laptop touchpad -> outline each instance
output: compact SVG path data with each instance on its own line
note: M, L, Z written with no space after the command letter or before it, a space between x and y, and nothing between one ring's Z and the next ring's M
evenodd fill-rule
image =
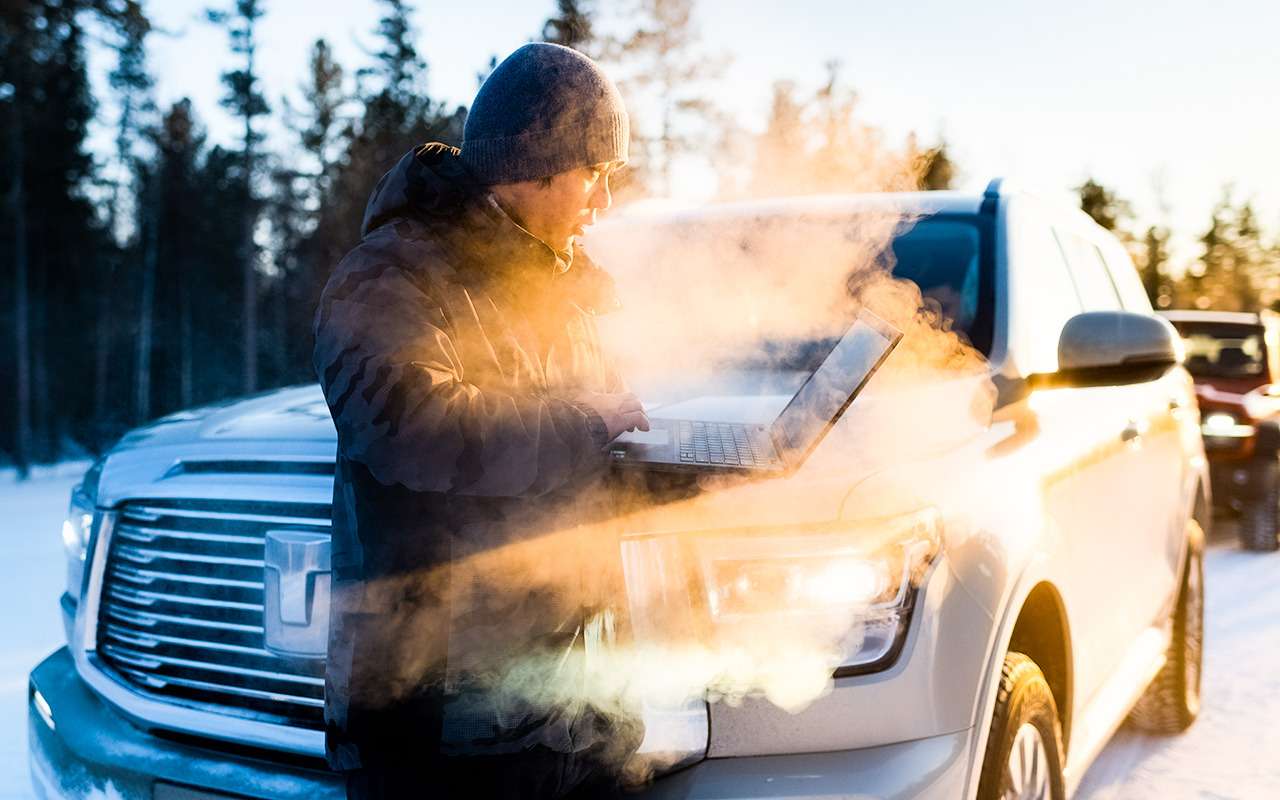
M615 441L647 445L660 445L667 444L670 440L670 433L668 428L655 426L648 432L635 430L622 433Z

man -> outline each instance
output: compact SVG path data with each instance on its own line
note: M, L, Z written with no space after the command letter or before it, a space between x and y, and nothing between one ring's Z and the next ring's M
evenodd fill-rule
M520 632L487 638L481 649L494 659L572 647L584 637L590 608L573 613L534 593L482 586L482 601L461 607L458 564L571 522L606 469L602 448L621 431L649 427L638 399L627 392L600 348L593 317L616 306L611 280L577 246L576 239L611 203L609 176L628 156L628 117L615 87L593 62L567 47L530 43L496 67L473 101L460 150L432 143L411 151L381 179L367 206L360 244L340 262L323 293L316 317L314 364L339 434L333 506L333 600L326 685L327 751L332 766L347 772L350 797L559 796L614 768L637 743L638 730L585 708L566 711L492 701L464 665L475 656L456 645L495 620L521 620Z

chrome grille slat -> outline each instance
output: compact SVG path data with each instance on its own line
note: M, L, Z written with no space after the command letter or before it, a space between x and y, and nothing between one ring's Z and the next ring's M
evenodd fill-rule
M201 555L154 549L122 544L116 548L116 554L136 563L150 563L156 560L169 560L192 563L247 567L261 569L265 565L262 560L248 559L224 556Z
M312 686L323 688L324 684L323 678L313 678L291 674L233 666L220 663L153 655L141 652L115 644L107 643L102 646L110 654L123 654L138 660L183 667L189 667L194 669L247 677L253 677Z
M216 511L187 508L159 508L139 505L135 510L141 513L134 515L129 508L124 513L125 520L133 516L139 519L150 522L163 517L173 517L210 520L235 521L271 525L286 524L330 528L330 520L326 518L299 516L267 515L248 513Z
M133 624L145 626L153 626L160 623L169 623L177 625L247 633L261 635L265 632L261 626L247 625L227 622L169 615L130 609L126 610L112 606L108 611L111 616Z
M237 602L190 596L177 595L166 593L143 590L138 590L116 586L111 586L108 591L112 596L135 604L152 606L156 602L164 602L241 610L249 612L256 612L260 618L264 608L262 604Z
M208 577L208 576L172 572L157 570L139 569L118 564L114 564L111 569L114 574L136 583L150 584L156 580L163 580L181 583L191 583L211 586L263 590L264 583L260 582Z
M209 692L294 704L323 710L324 699L303 697L213 683L186 678L170 678L162 679L134 670L122 670L139 680L160 687L168 685L177 685Z
M115 679L157 699L192 704L237 715L264 713L284 723L316 730L323 728L324 660L281 659L265 649L262 617L264 605L263 547L268 530L285 528L328 532L329 522L322 506L259 502L153 501L125 503L108 550L97 627L98 656L112 668Z
M247 536L228 534L219 534L191 531L165 530L148 527L122 524L117 527L115 534L136 541L151 543L161 537L169 539L202 542L213 542L233 544L242 544L251 546L263 544L261 537Z
M204 641L181 637L150 633L142 634L124 629L114 624L108 624L105 635L125 641L132 640L133 644L153 648L160 644L171 644L194 649L203 649L220 650L270 658L275 656L265 649L231 643Z

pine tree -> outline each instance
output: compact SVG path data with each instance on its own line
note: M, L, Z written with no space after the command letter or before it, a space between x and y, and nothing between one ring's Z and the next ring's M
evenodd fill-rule
M341 139L346 146L327 184L327 193L316 226L305 243L309 259L328 270L358 241L365 203L376 182L409 148L426 141L437 140L452 144L460 143L465 112L462 107L450 112L430 99L423 85L428 67L411 43L417 38L408 7L399 0L380 0L385 12L375 31L380 41L375 66L356 72L356 94L364 109L357 118L342 126ZM317 297L322 281L310 286Z
M309 378L312 313L330 266L318 244L324 240L318 229L326 208L335 204L334 190L343 147L351 133L351 120L344 115L351 98L345 83L345 71L335 59L328 43L321 38L312 45L305 82L300 86L301 104L296 107L283 98L286 125L293 134L301 158L282 159L272 171L272 191L266 212L272 230L273 274L266 296L272 311L272 351L276 382Z
M6 189L7 215L0 223L0 247L15 266L4 278L12 298L13 349L7 352L3 373L14 375L16 417L1 427L21 466L58 457L64 445L84 437L92 406L92 388L87 381L67 382L66 375L93 375L92 352L80 338L85 320L93 320L95 275L106 263L111 245L110 236L87 194L98 178L85 142L95 106L90 90L85 54L85 16L94 9L89 0L44 0L5 6L0 12L0 128L5 134L5 154L0 160L0 185Z
M222 80L228 91L221 103L242 121L243 128L241 144L242 193L240 205L242 218L242 236L238 255L242 270L242 385L246 392L255 391L258 380L258 348L257 247L253 237L260 208L254 190L259 148L262 137L253 124L257 118L268 113L269 107L258 87L256 27L264 12L261 0L235 0L229 11L212 9L207 12L209 21L222 27L227 31L232 52L243 60L239 67L223 73Z
M216 295L206 289L207 267L197 254L201 252L228 252L199 231L203 188L200 183L199 162L203 141L189 100L183 99L169 106L160 125L148 134L157 156L144 175L143 204L139 319L135 418L148 419L158 406L164 410L190 405L196 395L193 297L201 297L204 303L216 303ZM212 268L225 273L225 264L214 264ZM156 357L163 369L152 369Z
M108 399L111 395L111 363L119 297L117 286L130 265L137 263L140 221L143 163L136 149L152 119L155 109L151 93L155 82L146 65L146 39L151 31L151 24L140 3L133 0L117 0L107 5L106 16L114 36L115 65L108 76L108 83L116 97L119 110L115 132L115 175L111 183L111 197L108 209L108 227L116 241L113 260L99 271L95 287L96 298L92 419L96 434L93 438L94 450L102 449L119 423L109 421ZM139 360L135 366L148 366Z
M946 140L940 140L937 144L920 152L916 169L919 175L919 184L920 188L927 191L944 190L952 189L956 171L956 167L950 156Z
M720 110L702 93L706 83L722 76L727 61L706 57L699 52L699 37L693 18L694 0L640 0L636 10L637 28L628 38L607 40L603 48L606 59L622 67L626 75L619 83L632 117L632 154L628 177L637 190L648 186L660 194L669 194L675 163L680 157L706 152L717 139L715 129L722 126ZM651 129L645 122L649 119L655 120Z
M592 16L592 4L586 0L556 0L557 14L548 19L544 25L542 35L544 41L570 47L591 56L593 55L595 41Z
M1213 209L1209 227L1200 238L1202 252L1199 264L1193 273L1196 279L1192 285L1196 293L1194 300L1198 307L1243 311L1256 311L1260 304L1260 295L1255 280L1254 267L1256 244L1259 235L1251 207L1248 203L1238 208L1234 206L1230 187L1225 187L1221 198Z
M798 96L796 85L790 81L779 81L774 84L770 111L763 134L757 138L749 188L751 196L785 195L804 191L802 185L803 177L809 170L808 161L810 157L809 133L805 119L806 107Z
M7 218L11 225L6 237L10 240L9 254L14 266L13 303L15 402L14 436L11 444L19 478L26 479L32 458L32 404L29 295L29 276L30 268L26 217L27 201L25 179L26 108L30 86L27 73L33 20L25 8L5 9L0 21L0 58L4 68L0 75L0 110L5 118L7 161L5 165L7 189L6 194Z
M1128 202L1119 198L1114 192L1090 177L1076 189L1079 197L1081 209L1103 228L1118 234L1126 233L1123 224L1132 217L1132 209Z
M1170 236L1169 231L1164 227L1153 225L1148 227L1143 239L1140 273L1144 289L1153 307L1160 308L1169 307L1172 297L1171 291L1166 283L1164 267L1168 260L1168 244Z

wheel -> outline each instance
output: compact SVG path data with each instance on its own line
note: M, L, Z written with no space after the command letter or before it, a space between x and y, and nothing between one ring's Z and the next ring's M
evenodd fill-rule
M1062 732L1054 698L1041 670L1031 659L1021 653L1011 652L1005 658L979 783L978 800L1064 800Z
M1165 665L1131 711L1129 720L1137 727L1150 733L1173 734L1187 730L1199 713L1204 632L1203 619L1204 596L1203 569L1203 555L1198 536L1193 536L1177 604L1173 617L1173 628Z
M1274 551L1278 548L1277 533L1280 529L1280 462L1273 458L1267 458L1253 468L1259 486L1254 497L1248 501L1242 510L1238 525L1238 530L1241 544L1245 549L1253 551Z

